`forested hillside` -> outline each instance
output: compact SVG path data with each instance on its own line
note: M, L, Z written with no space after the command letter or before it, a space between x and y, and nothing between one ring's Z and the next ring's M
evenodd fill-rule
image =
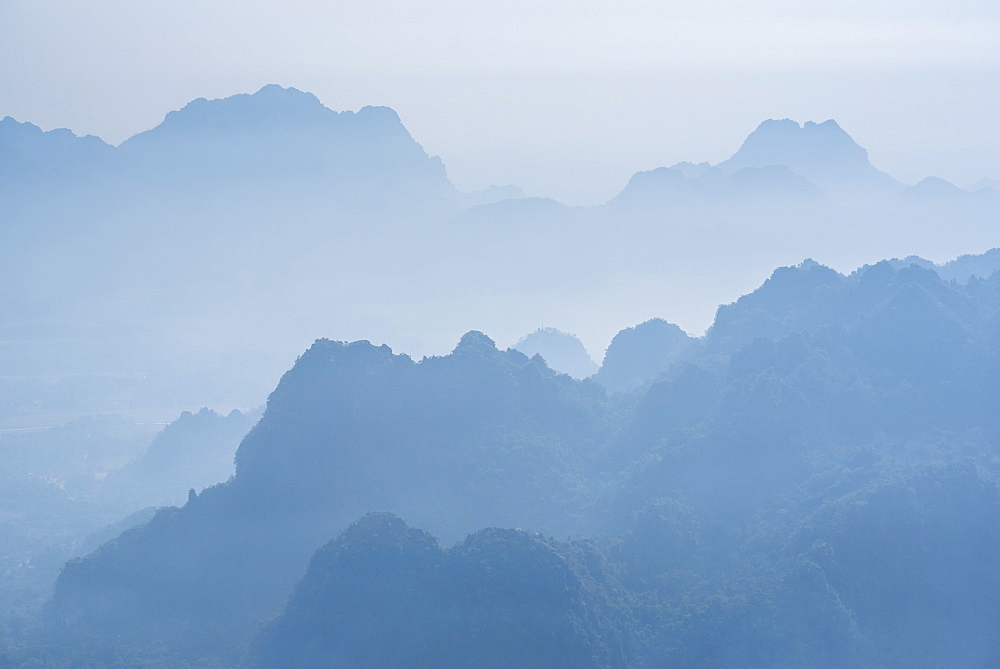
M520 665L533 649L562 649L546 666L779 665L845 666L988 665L1000 660L993 633L1000 620L1000 581L993 566L1000 555L1000 426L995 404L1000 385L1000 276L945 282L930 268L885 262L845 275L810 261L777 270L758 290L721 309L705 337L686 340L665 324L647 323L616 337L619 392L552 372L541 358L500 350L483 333L468 332L450 355L416 360L364 342L317 341L282 379L261 420L238 448L236 476L65 566L48 613L50 638L86 647L168 648L173 657L268 664L286 652L304 665L332 657L357 666L444 664ZM631 360L651 360L649 379L629 373Z

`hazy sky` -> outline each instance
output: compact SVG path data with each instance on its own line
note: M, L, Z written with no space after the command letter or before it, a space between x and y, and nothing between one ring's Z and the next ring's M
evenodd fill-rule
M907 182L935 174L964 186L984 176L1000 179L1000 1L869 0L740 2L719 0L586 2L508 1L211 2L207 0L47 2L43 0L0 0L0 113L49 128L64 127L114 143L157 124L166 113L197 97L218 98L276 83L313 92L330 108L341 110L376 104L392 106L427 152L442 157L456 186L467 189L514 182L533 195L547 195L572 203L595 203L613 196L635 171L686 160L718 162L729 156L761 120L772 117L822 121L833 117L869 151L873 163Z

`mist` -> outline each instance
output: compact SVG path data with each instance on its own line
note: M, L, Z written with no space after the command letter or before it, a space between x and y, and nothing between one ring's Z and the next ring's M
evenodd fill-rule
M41 3L12 0L0 7L0 57L13 65L0 73L1 113L51 129L68 126L80 134L94 134L115 145L158 124L164 113L199 97L220 98L253 91L272 81L312 92L333 110L382 105L393 107L430 154L441 156L461 191L515 182L531 196L551 197L570 204L597 205L615 196L634 172L683 161L720 163L740 142L765 118L835 119L872 153L875 164L909 185L933 175L965 187L983 177L1000 178L1000 138L993 119L1000 52L995 39L1000 19L993 4L973 0L941 6L930 2L818 3L689 2L651 3L640 0L618 3L515 2L491 8L455 2L282 3L257 3L236 13L225 3Z
M283 371L318 334L372 340L416 356L444 354L470 325L509 345L544 324L576 334L596 361L621 327L661 316L698 336L712 323L716 307L756 288L775 267L811 258L847 273L885 258L916 256L940 263L992 247L997 188L964 189L931 177L910 187L874 166L861 146L834 121L765 120L719 164L685 162L635 173L614 197L595 207L568 206L553 199L525 197L516 186L463 193L450 180L443 161L426 153L393 110L381 107L335 112L308 93L271 84L254 93L215 100L199 99L167 115L161 124L116 146L66 131L47 131L9 117L3 120L6 219L12 221L2 270L6 289L3 346L12 353L11 376L116 375L159 379L134 409L162 408L157 420L168 420L180 410L209 405L225 411L259 405Z
M994 666L998 657L1000 477L996 407L1000 374L1000 140L995 121L998 11L991 5L884 2L830 6L808 3L510 3L486 8L451 2L257 5L6 2L0 11L0 205L0 664L7 666L596 666Z

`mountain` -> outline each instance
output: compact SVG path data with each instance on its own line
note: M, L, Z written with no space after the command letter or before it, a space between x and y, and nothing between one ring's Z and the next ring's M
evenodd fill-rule
M973 192L978 190L985 189L1000 190L1000 180L985 177L968 186L966 189Z
M691 353L695 341L676 325L655 318L633 327L622 330L612 339L595 380L610 390L618 392L634 390L654 380L674 363L682 360L684 356Z
M996 656L984 627L998 620L988 607L1000 600L999 582L985 571L1000 547L991 526L998 514L996 469L982 466L995 450L990 441L1000 425L987 407L1000 389L992 378L998 363L998 276L963 287L941 281L933 272L913 266L897 270L883 262L846 277L809 262L777 271L767 286L724 309L706 338L705 351L733 350L720 366L710 355L651 387L637 410L628 449L639 454L651 449L662 457L621 488L622 523L638 508L662 503L665 490L674 501L660 528L632 552L639 586L667 577L656 565L656 542L687 540L705 559L744 541L739 560L761 558L774 563L745 571L761 594L692 625L707 640L658 662L755 663L802 652L814 654L809 663L826 666L910 664L923 657L933 663L991 663ZM691 558L674 568L675 593L698 586L681 578ZM734 339L738 323L760 327Z
M785 198L793 200L815 200L822 197L824 192L785 165L747 166L728 175L719 168L691 169L676 166L669 168L663 167L633 175L624 190L610 203L616 205L667 206L682 204L690 205L700 201L730 204L756 200L770 200Z
M777 120L771 119L763 122L745 139L738 151L728 159L714 166L707 163L694 164L687 162L636 173L612 203L636 206L665 206L697 202L739 202L743 200L765 200L773 204L796 199L820 201L827 195L836 203L858 207L882 201L903 190L904 186L871 164L865 149L860 146L833 120L817 123L809 121L802 125L789 119Z
M100 498L103 482L108 473L116 470L147 448L155 430L147 425L138 425L117 415L84 417L67 424L32 430L0 429L0 648L9 642L10 631L27 625L50 595L52 586L66 561L73 556L92 552L94 546L86 550L89 536L135 509L122 510L105 506Z
M235 411L224 417L206 409L194 414L186 412L160 432L159 426L123 412L87 417L62 425L37 429L0 429L0 580L0 648L10 642L11 630L25 628L41 609L67 559L87 555L130 528L146 523L160 506L184 502L191 488L201 488L227 479L234 470L233 456L240 439L252 425L254 416ZM0 661L0 665L20 663Z
M982 279L990 279L992 275L1000 270L1000 248L994 248L982 254L966 254L950 261L934 267L935 271L945 280L953 280L966 284L973 276Z
M234 409L224 416L203 407L198 413L182 412L178 419L168 425L155 437L147 450L120 470L112 473L106 478L101 494L104 503L123 507L164 506L181 504L187 499L190 488L197 491L229 479L235 471L234 456L239 443L259 417L255 412L244 413Z
M785 166L826 191L834 199L850 204L860 204L884 198L901 189L901 184L870 164L866 150L861 147L832 119L822 123L806 122L803 126L789 119L777 120L771 119L763 122L749 135L735 154L716 166L727 175L749 167Z
M566 545L520 530L485 529L470 536L445 552L428 533L413 529L390 513L369 513L317 551L281 615L264 629L251 660L257 666L463 667L512 666L577 667L628 666L629 640L621 633L622 621L602 618L595 607L607 598L600 585L610 577L608 572L591 573L587 566L600 564L586 544Z
M246 406L273 389L263 419L240 441L233 478L187 495L185 506L131 517L94 552L65 564L47 611L51 645L27 658L16 613L0 622L0 664L238 664L254 647L266 657L315 649L353 661L372 657L338 642L399 635L415 648L425 620L387 616L385 601L401 600L477 639L434 639L472 662L537 649L537 632L551 633L575 664L722 665L898 666L999 664L993 632L1000 623L997 380L1000 376L1000 281L992 252L939 265L920 260L864 264L893 253L945 258L995 244L996 190L965 193L933 178L902 192L837 125L765 121L730 160L717 166L685 164L638 173L613 204L583 209L502 189L471 197L455 194L443 169L384 107L334 113L308 94L271 85L251 95L195 101L119 147L7 120L2 123L5 242L0 249L0 412L13 421L95 406L108 413L206 404ZM5 477L6 582L12 589L53 569L95 523L79 503L128 458L101 434L81 423L72 429L74 459L53 453L54 468ZM366 335L440 352L472 321L510 340L533 324L590 315L589 342L653 309L700 331L721 301L710 329L700 338L658 319L624 330L612 341L597 377L580 382L517 350L502 351L481 331L468 332L450 354L417 360L363 340ZM239 423L208 413L184 416L132 470L153 492L188 455L205 455L197 434L217 434L232 447ZM384 583L387 595L363 610L365 627L344 632L351 585ZM27 455L32 433L4 434L9 464ZM429 537L388 517L364 514L391 511L456 547L442 550ZM314 332L334 332L354 343L318 340L289 367ZM48 533L53 550L39 554L36 532ZM551 603L540 622L532 597Z
M601 207L571 207L504 187L477 193L456 193L440 161L428 155L391 110L378 107L335 113L307 92L271 85L253 93L192 102L117 147L6 121L7 158L18 182L0 180L0 216L7 224L0 254L0 355L11 367L0 394L0 406L41 407L59 398L72 418L90 411L157 410L161 421L190 406L246 407L260 404L291 361L318 334L387 341L416 355L444 352L472 322L509 342L544 320L579 323L578 314L592 313L592 324L574 326L585 341L604 341L624 324L662 308L687 330L704 331L717 305L749 291L776 267L810 256L841 269L902 253L942 260L995 245L995 201L988 197L890 198L866 207L844 207L823 181L875 179L862 149L834 125L765 122L730 161L720 166L684 163L636 174L615 200Z
M970 193L959 188L946 180L936 177L926 177L913 186L901 191L899 197L915 200L921 200L938 201L944 198L953 199L970 197Z
M852 205L864 205L885 199L905 188L900 183L871 164L865 149L860 146L832 119L822 123L806 122L803 126L789 119L777 120L771 119L763 122L748 136L734 155L717 165L683 163L635 174L616 201L642 201L698 199L712 201L757 197L773 199L788 198L818 198L825 194L837 202Z
M466 208L491 204L508 200L516 200L525 198L524 193L520 187L513 185L508 185L500 186L494 185L483 190L461 193L458 200L462 206Z
M989 279L995 272L1000 271L1000 248L994 248L982 254L967 254L942 264L938 264L917 256L909 256L903 259L892 259L887 262L897 269L901 269L910 265L915 265L933 270L943 279L947 281L952 280L962 283L968 283L972 278Z
M848 281L843 275L808 258L795 267L778 268L755 292L742 297L734 303L720 306L706 343L709 347L729 351L734 351L760 337L775 339L797 332L813 330L836 319L848 316L849 311L839 312L840 300L834 298Z
M167 417L190 405L251 406L262 402L278 377L304 345L302 332L344 326L346 319L364 321L356 308L318 311L318 303L361 305L377 301L412 302L406 290L386 289L401 274L418 290L415 265L440 249L444 226L463 206L439 159L427 155L390 108L368 106L356 112L333 112L308 93L272 85L253 93L216 100L199 99L168 115L161 124L112 147L93 137L77 138L68 131L44 132L6 118L0 125L0 216L5 222L5 241L0 253L0 356L11 362L10 373L47 387L50 380L104 394L101 411L122 398L104 389L130 378L143 389L132 393L133 408L161 410ZM68 398L71 389L52 393Z
M578 379L589 377L597 371L598 366L590 357L580 340L573 335L547 326L537 330L519 339L514 348L529 357L540 355L549 367Z
M116 149L93 135L79 137L66 128L44 131L30 123L20 123L8 116L0 121L0 192L5 192L15 184L20 188L36 179L50 179L59 180L76 173L89 174L104 167L114 154Z
M167 648L177 657L233 662L294 590L284 612L254 642L265 664L286 653L305 661L313 654L372 664L404 652L431 653L424 622L450 619L482 642L470 647L460 635L435 641L457 653L509 653L532 640L533 601L546 598L551 578L566 578L545 621L573 658L622 635L641 662L656 665L769 663L768 657L822 666L946 663L991 664L998 658L991 642L1000 590L993 565L1000 554L996 397L1000 389L1000 274L959 285L917 265L871 264L847 276L809 260L774 272L755 292L719 309L714 327L694 343L667 323L652 322L625 332L611 350L656 362L685 353L638 392L607 397L593 381L577 382L514 350L501 351L482 333L468 332L450 355L417 362L366 342L317 341L282 379L259 423L239 446L235 478L195 496L64 567L49 608L49 629L62 643ZM473 533L460 547L441 551L432 539L387 516L368 517L343 534L351 521L377 508L402 514L451 542ZM479 529L500 526L591 536L586 551L517 531ZM358 599L358 586L380 582L386 598ZM385 614L388 600L406 603L396 619ZM364 639L386 639L400 642L375 649ZM541 582L525 584L515 574L537 574Z
M451 540L486 526L512 526L530 515L534 528L566 534L583 530L582 510L589 505L583 472L604 442L608 406L599 385L577 382L516 351L500 351L481 333L469 332L450 355L418 362L367 343L316 342L284 377L270 397L263 417L239 445L235 478L190 497L184 507L163 510L147 524L104 545L93 555L68 563L56 587L50 619L59 633L82 642L112 634L138 645L164 642L196 656L240 647L260 623L275 613L317 547L359 516L373 509L393 509Z
M399 198L451 209L463 198L450 183L440 158L432 157L411 137L392 108L367 106L356 112L330 110L311 94L271 84L253 93L212 100L200 98L167 115L158 126L132 136L115 148L92 136L78 137L66 129L43 132L31 123L19 123L8 116L0 122L0 188L16 183L19 188L72 184L87 185L89 204L103 209L105 197L117 198L117 207L132 203L136 197L151 198L163 207L186 195L223 202L237 195L255 200L265 196L320 198L329 206L375 207ZM493 193L469 194L486 200L518 196L516 188L508 187Z
M387 107L365 107L357 112L335 112L324 106L314 95L272 84L265 86L253 94L241 94L218 100L196 99L178 111L170 112L158 126L127 139L118 149L129 165L149 179L164 179L171 183L237 186L241 189L273 188L275 179L282 184L299 184L298 191L320 188L356 199L407 195L412 198L445 198L456 195L439 158L430 158L408 133L395 112Z

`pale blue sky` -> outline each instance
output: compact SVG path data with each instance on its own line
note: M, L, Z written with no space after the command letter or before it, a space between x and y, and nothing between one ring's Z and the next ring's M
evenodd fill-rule
M743 2L739 1L487 2L366 0L362 2L214 2L182 0L163 2L0 0L0 113L49 128L66 127L116 143L159 122L165 113L197 97L215 98L254 90L269 82L311 91L333 110L355 109L368 104L392 105L427 152L442 156L456 185L467 190L507 182L572 203L593 203L612 197L635 171L686 160L718 162L729 156L758 122L771 116L820 121L833 117L869 151L874 164L907 182L932 174L966 185L984 176L1000 179L1000 2L991 1Z

